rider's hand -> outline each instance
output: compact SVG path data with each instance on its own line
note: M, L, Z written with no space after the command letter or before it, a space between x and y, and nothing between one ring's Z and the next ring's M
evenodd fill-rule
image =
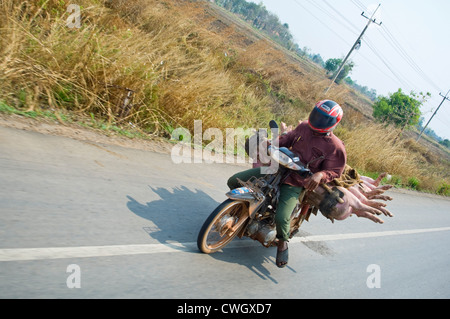
M323 177L323 173L322 172L318 172L313 175L305 180L305 184L304 187L309 191L314 191L319 185Z
M281 132L280 130L281 135L287 134L289 132L293 130L293 129L292 125L288 126L285 124L287 123L281 122Z

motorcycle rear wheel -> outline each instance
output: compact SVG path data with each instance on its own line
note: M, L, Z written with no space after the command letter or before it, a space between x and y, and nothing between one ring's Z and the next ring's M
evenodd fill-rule
M208 254L216 252L222 249L233 240L245 224L245 220L248 219L247 206L245 202L228 199L218 206L210 215L204 223L198 235L197 244L199 250L204 253ZM241 225L236 228L238 223Z

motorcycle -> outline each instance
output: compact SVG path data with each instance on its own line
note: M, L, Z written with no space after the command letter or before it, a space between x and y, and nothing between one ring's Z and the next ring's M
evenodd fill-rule
M265 247L277 246L275 215L279 198L281 186L290 173L295 173L305 178L312 175L311 171L301 162L298 155L283 147L279 148L270 144L267 148L267 152L271 160L279 164L275 173L267 174L260 178L253 177L247 181L239 181L242 187L226 192L227 199L216 208L205 221L198 235L197 244L199 251L208 254L216 252L222 249L236 237L240 238L247 237L258 241ZM317 213L313 206L309 204L305 196L305 189L299 196L298 203L291 214L290 229L290 239L296 234L304 220L308 220L311 213ZM270 124L271 130L279 127L272 120Z

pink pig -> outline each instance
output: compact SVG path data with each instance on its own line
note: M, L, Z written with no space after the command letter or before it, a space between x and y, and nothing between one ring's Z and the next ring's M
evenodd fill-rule
M343 220L347 218L352 214L354 214L359 217L367 218L376 223L383 223L385 222L376 215L384 214L387 216L393 216L390 212L384 209L380 209L382 205L372 203L365 200L362 201L350 191L342 187L336 187L333 189L338 189L342 194L343 203L338 203L328 212L321 211L323 215L332 221L337 220ZM328 193L323 187L319 186L314 192L308 192L308 199L314 206L319 207L323 199ZM367 203L378 207L378 208L365 204L364 201Z
M388 173L383 173L378 176L379 177L375 180L369 177L363 176L360 177L361 183L352 187L354 189L358 188L358 191L362 193L366 198L371 199L392 200L392 197L385 195L381 195L387 190L393 187L392 185L387 185L379 186L381 181Z

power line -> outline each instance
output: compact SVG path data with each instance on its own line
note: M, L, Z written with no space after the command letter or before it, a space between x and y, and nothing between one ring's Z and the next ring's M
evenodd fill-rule
M363 12L361 15L368 19L368 23L367 24L349 52L342 63L331 83L329 87L324 91L326 95L331 88L334 82L335 81L342 70L348 59L353 51L361 42L361 40L364 34L370 25L371 23L375 23L381 25L381 23L376 23L374 17L376 13L381 5L380 3L377 8L373 13L371 17L371 18L366 17Z
M431 121L438 111L439 109L446 100L450 100L448 97L450 90L449 90L445 96L440 93L439 95L443 97L443 98L442 102L441 102L436 110L433 114L432 116L425 126L422 130L417 139L418 142L423 133Z
M426 82L433 86L436 90L440 90L438 86L432 81L418 65L410 56L407 52L396 39L393 35L385 25L381 26L386 33L386 35L380 30L380 34L386 39L397 52L414 71Z
M386 61L374 48L374 46L368 46L379 58L386 66L397 79L396 80L386 73L376 65L374 63L371 59L367 58L366 56L359 52L357 53L364 59L373 66L374 66L376 70L382 73L389 78L395 82L398 81L403 85L406 83L397 74L393 69ZM331 14L328 10L326 10L317 3L317 2L306 0L311 4L322 12L327 14L331 18L336 21L338 21L335 15ZM298 5L302 6L302 8L309 12L315 19L322 22L323 20L319 18L301 4L297 2ZM344 39L332 29L328 27L329 30L340 37L343 42L349 45L352 45ZM350 25L356 29L357 27L347 19L345 19ZM332 9L342 17L345 17L334 8ZM364 7L360 6L359 7L364 10ZM347 29L351 29L348 26ZM352 31L354 30L349 30Z
M414 85L410 83L408 79L400 74L388 61L388 60L382 53L378 51L369 39L366 39L366 43L369 48L380 60L386 67L402 85L403 86L407 87L414 88Z
M325 13L330 19L329 21L336 21L338 20L335 15L334 15L320 4L319 2L310 0L305 0L309 2L309 4L317 8L321 13ZM347 26L343 26L345 27L352 32L354 32ZM323 24L323 20L319 20L322 22Z
M372 50L380 59L403 86L406 83L399 77L396 72L393 71L391 66L389 66L385 59L373 48ZM337 20L330 12L326 10L315 2L311 2L310 0L306 0L312 5L313 5L322 12L326 13L328 16L337 21ZM369 63L372 64L376 69L392 80L395 81L392 77L385 73L369 59L362 54L359 55ZM344 16L328 3L326 4L329 6L341 17L347 21L347 23L356 29L357 27L347 19ZM294 0L297 4L307 11L317 20L322 22L322 20L315 15L307 8L300 3ZM351 45L332 29L326 26L329 30L338 36L346 44ZM365 9L363 6L359 6L361 8ZM348 26L347 29L351 29ZM349 30L352 31L354 30Z
M420 67L411 57L389 29L384 25L379 24L383 27L379 31L386 41L399 55L419 77L436 89L439 90L438 86L430 79ZM320 3L309 0L307 0L309 4L317 9L322 13L325 14L335 22L339 22L340 25L346 28L352 33L358 28L326 0L322 0L330 9L325 8ZM409 77L401 74L389 61L391 60L387 58L369 41L371 40L367 39L366 40L368 48L378 57L383 64L397 80L401 86L415 88L416 86L410 82ZM350 45L345 39L321 19L309 9L297 0L293 1L306 11L330 31L347 44ZM367 58L360 52L360 56L373 65L379 71L388 77L395 81L394 79L385 73L371 61L372 60ZM355 6L365 11L365 5L358 0L351 0ZM340 66L344 67L345 63Z
M438 91L442 91L442 89L440 88L430 79L410 56L407 52L411 52L414 53L414 48L409 47L409 50L405 50L400 43L395 37L392 33L387 27L387 22L384 26L384 29L394 41L406 55L413 65L412 67L421 77ZM400 39L406 39L405 35L402 32L395 23L398 19L393 19L389 14L389 12L385 12L385 14L389 19L389 25L395 28L399 35L400 34Z
M331 28L325 23L322 22L324 21L320 19L312 12L297 0L293 0L294 2L308 12L317 20L325 27L333 33L343 41L343 42L348 44L348 42L339 34L334 30Z
M349 30L357 35L359 31L359 28L356 26L342 14L329 3L328 2L327 0L323 0L325 4L333 10L339 17L350 25L354 30L352 30L346 26Z
M341 13L335 8L326 0L323 0L325 4L329 7L340 17L342 21L345 21L348 25L341 24L344 26L349 30L356 35L358 35L359 31L359 28L356 26L348 19ZM349 27L350 25L351 27L351 28Z
M387 22L383 23L382 27L378 30L392 48L398 53L400 58L405 61L418 76L426 83L438 91L442 91L441 90L438 85L429 77L409 54L413 50L406 50L391 31L388 27L393 26L401 35L401 39L406 38L395 24L396 19L391 18L388 11L385 11L383 14L389 18ZM351 0L356 5L357 2L362 3L358 0Z
M366 7L365 6L365 5L360 2L361 1L355 0L351 0L359 9L364 11Z
M356 54L357 55L359 54L362 58L366 60L366 62L372 65L375 69L377 71L381 73L385 76L389 78L394 82L398 81L392 77L392 76L387 73L381 68L377 65L370 59L365 56L366 55L360 54L362 53L358 51Z
M394 67L389 63L389 59L385 58L376 48L376 46L371 43L369 39L366 39L367 46L368 46L371 51L375 54L386 67L403 86L415 87L407 80L407 77L401 75L398 71L394 71ZM364 4L357 0L351 0L358 8L362 8L364 11ZM383 36L389 43L389 41L383 33L381 33L380 29L378 29L379 31ZM387 30L384 23L383 25L382 23L381 28Z

